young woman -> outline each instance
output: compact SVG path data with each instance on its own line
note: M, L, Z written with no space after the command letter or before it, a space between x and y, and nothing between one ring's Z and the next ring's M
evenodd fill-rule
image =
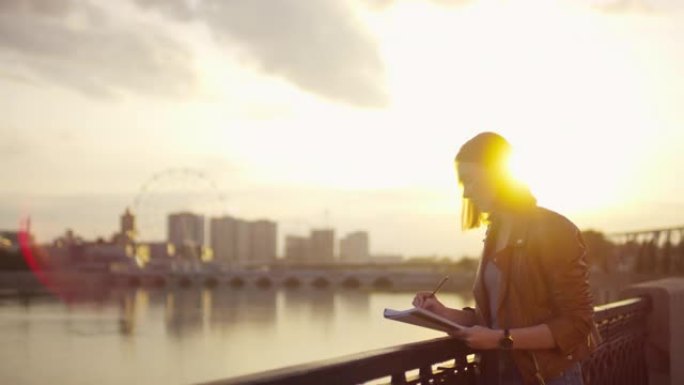
M464 330L450 334L463 340L469 347L482 351L481 369L486 384L510 384L583 385L580 362L595 349L599 338L593 319L593 301L589 285L584 242L576 226L561 214L536 206L536 200L529 190L511 177L507 165L511 145L496 133L481 133L462 145L455 159L459 181L463 191L462 223L463 229L474 229L484 224L488 226L483 252L473 288L475 308L455 309L447 307L429 292L417 292L412 305L433 311L466 326Z

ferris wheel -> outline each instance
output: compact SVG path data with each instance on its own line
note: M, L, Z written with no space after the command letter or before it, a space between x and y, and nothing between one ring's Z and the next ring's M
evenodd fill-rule
M202 171L189 168L170 168L154 174L142 184L137 193L132 204L132 209L137 219L137 239L144 242L168 240L167 221L170 214L185 213L193 214L204 218L205 238L207 233L206 221L209 217L225 215L226 211L226 201L224 193L218 189L216 182ZM191 228L180 231L191 231ZM203 240L200 244L206 244Z

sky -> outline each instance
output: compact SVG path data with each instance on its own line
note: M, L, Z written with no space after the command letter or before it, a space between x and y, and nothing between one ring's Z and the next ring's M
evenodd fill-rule
M476 256L481 249L482 231L463 233L460 229L460 195L452 159L463 142L482 131L497 131L513 144L515 171L530 185L540 204L566 215L581 228L609 232L684 224L683 176L684 101L684 6L675 1L391 0L331 0L306 2L294 0L125 0L116 2L73 0L4 0L0 2L0 148L4 181L0 186L0 229L17 229L22 218L29 216L37 239L46 243L69 228L89 239L115 233L122 210L130 206L138 213L142 232L150 239L164 236L163 213L187 207L211 215L232 215L248 219L270 218L278 222L280 235L305 235L313 227L334 227L338 237L355 230L369 230L373 254Z

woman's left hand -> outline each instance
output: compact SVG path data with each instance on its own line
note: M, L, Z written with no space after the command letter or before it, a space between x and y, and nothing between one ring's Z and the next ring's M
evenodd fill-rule
M483 350L496 349L499 347L499 342L503 336L503 330L496 330L477 325L470 327L465 327L460 330L447 333L451 336L456 337L464 341L467 346L473 349Z

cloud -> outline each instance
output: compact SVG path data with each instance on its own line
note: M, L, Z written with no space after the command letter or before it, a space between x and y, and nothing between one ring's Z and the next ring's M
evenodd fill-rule
M370 9L378 11L382 11L388 8L401 1L402 0L363 0L363 3ZM439 6L444 6L448 7L455 6L461 6L473 2L473 0L423 0L426 2L432 3Z
M231 48L238 47L250 57L262 71L285 78L303 89L331 99L355 105L372 107L384 105L388 100L384 87L384 69L375 40L362 28L346 1L254 0L231 1L207 0L197 2L150 0L136 0L143 9L154 9L171 18L184 21L193 20L207 26L220 44Z
M652 15L657 15L661 16L676 13L680 13L684 8L681 1L677 0L566 0L571 3L578 3L585 6L593 8L598 11L608 14L621 15L641 14Z
M42 0L3 0L0 4L0 12L13 12L32 13L51 16L63 16L71 10L72 4L72 0L52 0L48 1Z
M18 77L38 78L42 81L76 89L90 95L103 96L112 96L125 91L154 95L175 97L185 95L192 90L195 80L190 52L175 40L151 27L122 22L118 19L112 19L106 11L84 1L70 0L3 0L0 4L0 57L5 65L0 70L14 74Z
M193 91L196 80L192 51L171 33L182 30L170 28L162 30L153 26L157 18L151 18L142 10L154 10L175 21L199 23L208 27L220 47L240 51L261 71L287 80L305 90L327 98L358 106L382 106L388 101L384 86L384 70L375 41L361 26L347 3L343 1L253 0L231 1L209 0L191 2L182 0L135 0L138 6L130 7L131 3L95 3L84 0L1 0L0 8L0 73L13 74L2 78L8 80L28 79L73 88L90 95L107 97L127 92L166 96L183 96Z

